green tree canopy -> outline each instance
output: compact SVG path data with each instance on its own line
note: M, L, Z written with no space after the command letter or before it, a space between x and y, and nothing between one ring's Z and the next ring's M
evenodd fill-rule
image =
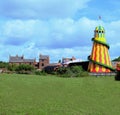
M117 58L113 59L113 61L120 61L120 56Z

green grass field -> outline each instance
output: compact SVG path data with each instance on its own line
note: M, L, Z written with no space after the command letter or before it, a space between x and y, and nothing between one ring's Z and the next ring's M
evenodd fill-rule
M114 80L114 77L97 77L99 78L94 77L72 78L63 78L52 76L45 76L27 75L5 74L0 74L0 115L120 115L120 82Z

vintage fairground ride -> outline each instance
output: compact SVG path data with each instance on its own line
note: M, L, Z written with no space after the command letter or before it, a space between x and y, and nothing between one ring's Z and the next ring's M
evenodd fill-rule
M97 74L103 73L101 74L105 73L103 74L109 73L115 70L113 68L112 66L108 50L109 48L109 46L106 42L105 34L105 30L103 26L97 26L95 29L94 34L94 38L92 38L93 44L91 55L88 57L89 62L88 71L91 73L97 73L95 74L99 73Z

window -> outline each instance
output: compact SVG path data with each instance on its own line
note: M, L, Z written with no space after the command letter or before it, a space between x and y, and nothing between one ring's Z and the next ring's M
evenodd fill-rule
M98 30L96 30L96 33L98 33Z
M42 66L44 66L44 63L42 63Z

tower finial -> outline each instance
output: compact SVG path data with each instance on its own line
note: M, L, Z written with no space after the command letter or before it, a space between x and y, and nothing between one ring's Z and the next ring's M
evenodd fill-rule
M98 19L98 24L101 25L102 25L102 18L99 14Z
M100 21L102 19L100 15L99 18Z

